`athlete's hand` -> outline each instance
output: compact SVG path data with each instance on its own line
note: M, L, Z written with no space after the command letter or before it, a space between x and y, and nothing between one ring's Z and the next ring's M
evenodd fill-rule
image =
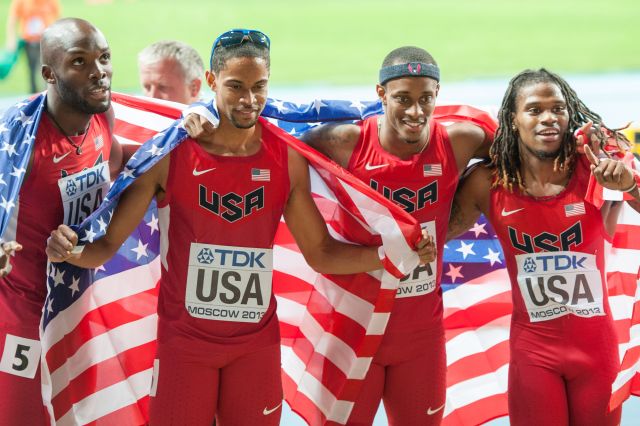
M422 238L416 245L416 251L420 258L420 264L424 265L431 262L435 260L437 255L437 249L435 243L434 237L428 234L426 230L422 229Z
M3 277L7 275L11 272L12 266L9 260L10 256L12 256L18 251L22 250L22 245L13 240L8 242L3 242L0 246L0 277Z
M589 121L574 132L574 137L576 141L577 149L578 153L585 153L585 147L589 146L593 152L597 155L600 153L600 142L595 133L595 129L593 127L593 121Z
M587 144L584 148L585 153L591 164L590 168L594 176L599 184L608 189L622 191L627 190L633 186L635 182L633 171L627 165L620 161L609 158L599 158Z
M204 117L198 114L190 113L184 118L183 123L185 129L190 137L194 139L204 138L211 137L215 132L216 127L209 121Z
M73 254L72 251L78 241L78 236L71 228L65 225L60 225L57 229L52 231L50 236L47 240L46 254L51 262L62 262L72 257L79 257L79 254Z

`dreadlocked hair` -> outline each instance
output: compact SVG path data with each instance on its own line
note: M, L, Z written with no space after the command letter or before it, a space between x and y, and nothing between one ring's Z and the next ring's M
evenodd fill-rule
M511 192L515 183L520 190L524 192L524 183L520 170L521 165L517 131L513 126L513 117L516 112L516 103L518 95L523 87L540 83L552 83L559 87L566 102L569 121L567 133L564 135L560 151L554 162L554 171L572 169L574 165L577 151L577 145L572 132L579 128L587 122L592 121L594 134L597 138L602 152L606 153L605 146L608 140L612 138L620 149L628 149L630 143L618 129L610 129L604 125L600 116L588 108L578 97L576 93L562 77L543 68L538 70L526 70L518 74L510 81L498 113L498 128L490 152L490 159L494 177L492 188L500 186Z

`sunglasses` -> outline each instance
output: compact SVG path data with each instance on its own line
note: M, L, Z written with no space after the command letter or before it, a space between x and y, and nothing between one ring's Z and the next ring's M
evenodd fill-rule
M212 46L210 65L212 64L215 51L218 47L227 47L240 45L246 42L252 43L258 46L268 49L270 48L270 40L267 35L257 30L239 29L233 29L222 34L216 38Z

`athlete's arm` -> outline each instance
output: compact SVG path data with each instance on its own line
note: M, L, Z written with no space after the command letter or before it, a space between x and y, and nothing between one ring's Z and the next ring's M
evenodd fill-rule
M347 168L351 156L360 136L360 127L351 123L332 123L315 127L304 133L300 139L315 149L333 160L343 168Z
M78 236L72 229L65 225L61 225L51 233L51 237L48 239L46 252L50 261L55 262L65 261L84 268L94 268L103 264L113 256L142 219L153 197L157 195L162 198L168 173L169 163L169 156L166 156L148 171L139 177L125 190L121 196L105 235L100 239L86 245L80 254L71 254L73 247L77 244Z
M456 161L458 172L461 174L465 169L472 158L489 158L489 149L493 139L491 135L486 134L482 128L473 124L465 122L458 122L447 127L447 131L449 136Z
M452 205L446 240L448 241L465 232L474 224L482 213L487 214L489 206L489 198L491 183L491 171L484 166L477 166L467 177L462 180L457 189Z

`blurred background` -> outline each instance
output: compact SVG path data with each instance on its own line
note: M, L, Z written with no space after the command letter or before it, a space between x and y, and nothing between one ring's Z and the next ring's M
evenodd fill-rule
M541 0L524 2L501 0L414 1L402 0L324 0L320 2L305 2L290 0L59 0L62 16L82 17L102 30L111 46L114 74L112 90L141 95L137 58L138 52L153 42L168 39L178 40L194 46L207 66L212 42L221 32L237 27L258 29L268 34L272 42L270 93L272 97L301 102L324 98L373 100L380 65L387 52L404 45L415 45L426 49L437 59L442 75L439 103L469 103L495 112L511 76L526 68L545 67L566 77L589 107L601 114L609 125L618 127L633 122L626 134L640 152L640 6L637 0ZM16 62L6 76L0 71L0 111L30 93L26 55L21 51ZM622 425L640 425L640 404L636 397L625 403ZM285 409L282 425L303 424L295 414ZM10 0L0 0L0 22L7 23ZM6 59L7 33L0 30L1 61ZM209 98L212 94L203 83L202 98ZM375 424L386 424L384 413L380 412ZM503 419L493 424L509 424Z

